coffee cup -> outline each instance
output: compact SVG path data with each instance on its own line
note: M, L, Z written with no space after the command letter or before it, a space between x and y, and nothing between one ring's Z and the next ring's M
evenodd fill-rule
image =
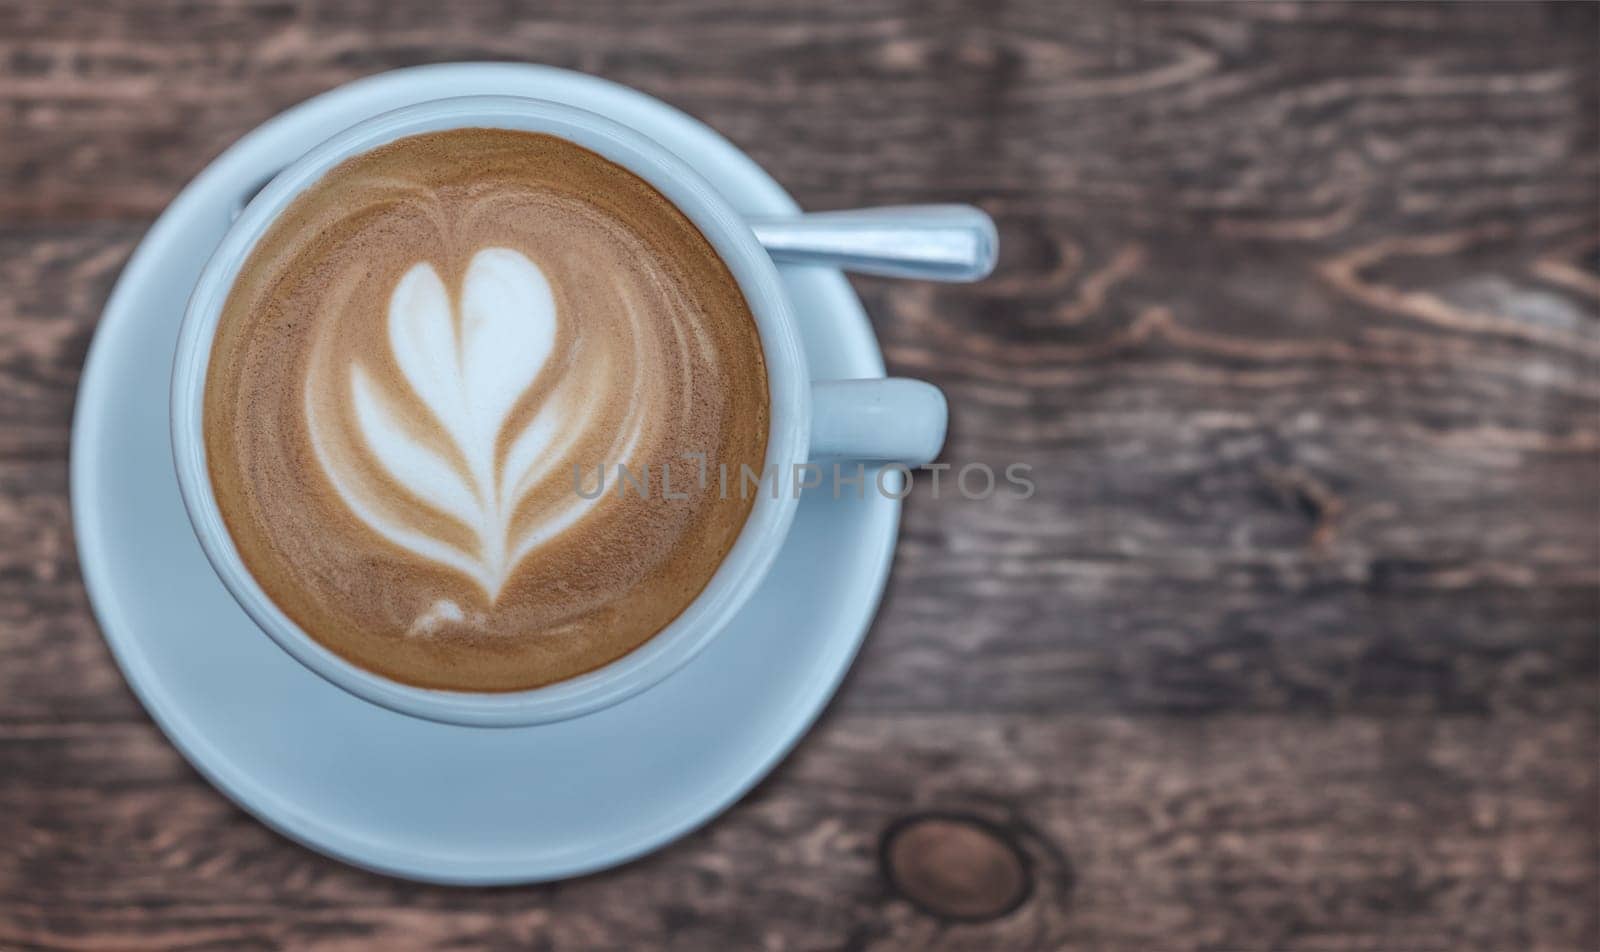
M797 330L797 316L774 264L748 225L707 180L676 156L636 131L576 107L528 99L478 96L421 103L378 116L336 135L288 166L248 206L226 233L195 286L180 330L171 384L170 419L175 466L183 500L198 540L218 576L249 617L289 655L329 682L364 700L413 717L466 726L524 726L576 717L611 706L656 684L690 660L724 630L771 570L800 502L792 480L756 494L738 535L702 590L664 627L635 649L591 671L528 690L483 692L417 686L383 676L340 655L309 635L271 596L247 566L223 517L208 465L204 423L207 372L225 303L251 252L290 203L341 163L407 137L458 129L501 129L552 135L596 154L643 179L692 222L733 277L754 321L764 365L769 413L762 470L788 475L819 459L919 465L938 455L946 427L946 405L938 389L918 381L897 379L812 381Z

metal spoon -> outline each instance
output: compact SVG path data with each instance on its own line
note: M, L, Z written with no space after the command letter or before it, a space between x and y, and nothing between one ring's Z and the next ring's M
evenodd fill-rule
M863 274L953 282L977 281L991 273L997 260L998 242L994 221L980 209L970 205L907 205L781 216L755 216L747 219L758 240L779 263L830 267ZM263 180L231 208L230 221L238 218L248 203L271 180Z
M758 240L777 262L826 266L865 274L955 282L981 280L993 271L999 243L993 221L982 209L966 205L907 205L782 216L757 216L748 220Z

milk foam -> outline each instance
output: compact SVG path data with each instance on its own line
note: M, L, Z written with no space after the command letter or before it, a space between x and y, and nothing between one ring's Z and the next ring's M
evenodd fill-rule
M240 556L268 596L315 640L365 668L407 683L454 690L513 691L572 677L630 652L671 622L702 590L737 537L752 503L709 486L680 486L685 454L761 469L769 413L759 336L736 282L692 222L634 174L559 138L495 129L461 129L406 138L352 159L298 197L257 242L224 307L206 379L205 435L212 487ZM581 495L573 474L610 466L658 474L666 463L686 497Z
M357 360L349 367L348 382L360 445L404 491L471 529L473 544L464 548L386 510L378 490L344 470L360 454L330 452L330 443L341 438L336 429L319 424L317 407L330 403L317 390L339 381L307 377L305 406L315 455L343 501L374 531L416 555L467 575L494 601L518 561L580 519L597 501L578 495L514 527L512 516L539 476L563 470L560 451L577 443L590 416L584 403L553 400L514 434L507 434L510 412L546 367L556 337L558 317L549 282L541 270L523 254L508 248L487 248L476 252L464 274L458 309L433 265L421 261L400 279L387 306L387 338L394 359L424 413L407 413ZM432 430L454 451L448 458L417 435ZM506 438L512 440L509 453L497 452Z

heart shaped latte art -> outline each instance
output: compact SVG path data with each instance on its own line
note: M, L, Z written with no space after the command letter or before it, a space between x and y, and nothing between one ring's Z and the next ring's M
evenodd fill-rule
M360 453L343 448L319 396L317 377L308 378L305 405L315 456L342 501L373 531L410 553L471 578L493 603L524 556L580 517L599 501L571 492L534 520L517 520L519 504L584 435L586 419L582 388L553 387L548 398L510 433L518 407L550 361L558 336L558 314L550 284L539 267L517 250L487 247L474 254L463 276L457 309L439 273L426 261L412 266L395 285L387 311L387 343L399 375L379 373L357 358L347 367L347 391ZM624 459L636 437L636 427L623 427L618 455ZM393 489L409 497L410 507L395 506Z

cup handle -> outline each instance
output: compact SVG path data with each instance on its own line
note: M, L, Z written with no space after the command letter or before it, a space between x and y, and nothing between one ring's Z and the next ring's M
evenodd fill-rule
M913 468L931 461L940 453L946 435L948 418L947 402L939 389L924 381L902 378L818 381L812 383L812 425L809 456L811 460L856 460L887 463L897 462Z

